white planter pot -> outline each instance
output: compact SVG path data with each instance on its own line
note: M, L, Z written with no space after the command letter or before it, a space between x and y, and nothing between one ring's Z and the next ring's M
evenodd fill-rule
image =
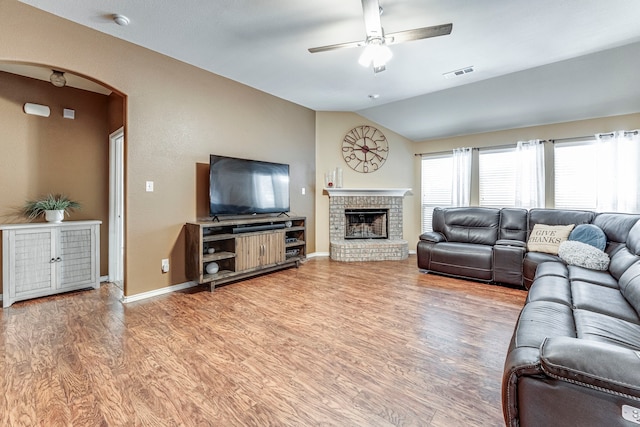
M64 218L64 210L46 210L45 213L45 218L47 222L58 223L62 222Z

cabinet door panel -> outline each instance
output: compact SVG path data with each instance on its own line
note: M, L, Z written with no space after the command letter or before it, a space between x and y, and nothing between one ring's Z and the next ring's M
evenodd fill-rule
M276 231L277 232L237 237L236 240L236 269L239 271L275 264L284 261L285 257L284 250L284 232Z
M285 232L276 232L265 236L264 244L266 249L265 256L263 263L264 265L269 264L273 264L285 261Z
M58 288L76 287L84 285L93 285L96 275L96 267L92 249L95 244L94 234L92 228L82 228L78 229L60 230L58 252L60 260L57 265L58 271Z
M52 230L23 230L15 232L13 241L10 250L13 255L13 268L9 271L14 275L9 279L15 284L11 289L13 297L26 297L43 293L54 288L52 280L55 262L53 262L55 244Z
M254 268L260 265L261 249L261 242L260 235L253 235L249 236L236 237L236 270L241 271Z

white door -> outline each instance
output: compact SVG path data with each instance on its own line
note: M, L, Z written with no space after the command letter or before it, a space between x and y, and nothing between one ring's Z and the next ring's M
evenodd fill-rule
M123 289L124 275L124 129L121 128L110 135L110 153L109 157L110 169L109 177L110 181L109 222L109 281L113 283L121 289Z

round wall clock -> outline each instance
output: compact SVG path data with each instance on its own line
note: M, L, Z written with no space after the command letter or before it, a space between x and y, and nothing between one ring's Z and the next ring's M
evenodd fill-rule
M347 133L344 138L342 144L342 154L345 161L353 170L363 173L369 173L374 172L380 168L385 162L387 158L389 150L388 143L385 136L379 130L371 126L363 125L354 128Z

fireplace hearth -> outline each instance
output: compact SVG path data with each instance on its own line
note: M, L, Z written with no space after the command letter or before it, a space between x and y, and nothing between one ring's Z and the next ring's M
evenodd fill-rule
M411 189L324 189L329 195L330 256L332 260L341 261L367 261L400 260L408 258L408 242L403 239L403 197Z

